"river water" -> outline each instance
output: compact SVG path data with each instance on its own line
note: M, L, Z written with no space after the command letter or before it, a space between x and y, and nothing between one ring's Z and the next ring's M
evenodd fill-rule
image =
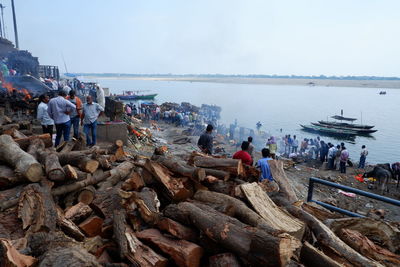
M357 123L369 124L374 125L378 132L374 133L369 137L356 137L354 141L344 141L352 159L358 161L361 145L366 145L369 151L367 162L372 163L396 162L400 160L400 140L399 136L400 124L396 118L400 113L400 90L394 89L385 89L388 95L378 95L379 90L371 88L321 87L249 84L213 83L173 81L163 81L120 79L97 79L92 81L100 82L101 86L110 88L110 93L120 93L124 90L151 90L147 93L158 93L155 103L172 102L189 102L195 105L208 104L214 104L222 107L221 122L228 125L237 119L239 125L250 128L255 128L256 123L260 120L263 125L262 130L279 137L287 134L296 135L301 140L305 138L314 138L318 135L302 131L299 124L308 124L322 120L326 120L330 115L340 114L340 110L344 109L344 116L358 118ZM336 144L343 141L323 136L322 140Z

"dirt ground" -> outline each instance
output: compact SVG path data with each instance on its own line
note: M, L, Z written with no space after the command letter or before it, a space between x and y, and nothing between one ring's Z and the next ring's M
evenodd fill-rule
M300 200L306 201L308 192L309 178L314 177L352 187L369 192L379 194L379 190L375 188L369 190L367 182L360 182L355 179L355 175L361 172L361 171L349 166L346 174L340 174L339 171L329 170L323 170L319 161L313 160L309 162L296 164L292 167L286 169L286 173L294 188L296 193ZM313 199L325 202L350 211L359 213L366 216L376 217L375 210L383 210L385 219L393 221L400 221L400 208L396 206L376 200L357 195L353 197L340 193L338 189L329 187L319 184L315 184L314 187ZM189 136L184 133L185 128L179 128L163 123L159 123L159 130L152 130L153 135L157 140L157 145L166 145L170 154L174 155L184 161L186 161L190 153L195 150L199 151L197 144L198 136ZM219 154L223 154L229 157L237 150L236 146L231 144L222 138L214 138L218 143L213 146L224 151ZM400 200L400 189L396 187L397 181L392 180L388 186L390 191L383 196ZM144 155L151 156L155 147L143 147L141 150ZM181 144L174 144L173 139L187 137L189 143ZM260 153L256 152L256 160L261 157Z

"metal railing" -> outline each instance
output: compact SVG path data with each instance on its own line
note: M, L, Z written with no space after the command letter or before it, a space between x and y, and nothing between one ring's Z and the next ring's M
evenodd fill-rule
M390 198L376 194L375 194L354 188L327 181L322 179L311 177L309 181L309 187L308 191L307 202L314 202L332 211L339 212L348 216L355 217L365 217L363 215L346 210L326 203L321 201L314 200L312 199L314 187L314 184L317 183L331 187L337 188L343 190L347 192L355 193L355 194L378 200L398 206L400 206L400 201Z

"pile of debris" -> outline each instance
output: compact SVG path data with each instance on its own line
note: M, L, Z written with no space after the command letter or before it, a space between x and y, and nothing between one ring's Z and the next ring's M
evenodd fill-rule
M299 202L285 174L282 161L271 161L271 167L276 183L275 189L256 182L259 175L258 169L241 164L240 160L209 156L194 151L186 162L170 156L164 147L157 148L151 158L126 153L120 141L107 148L94 147L88 150L80 139L65 143L56 150L52 148L50 136L33 136L18 139L4 133L0 138L0 209L0 262L8 266L204 266L331 266L398 266L400 262L399 249L399 228L392 223L368 218L344 218L316 206Z

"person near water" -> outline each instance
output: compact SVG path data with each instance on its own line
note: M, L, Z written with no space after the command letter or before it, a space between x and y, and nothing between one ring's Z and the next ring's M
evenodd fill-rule
M97 134L97 120L99 116L104 110L104 109L100 104L96 103L93 102L93 100L91 96L87 96L86 101L86 102L83 107L83 113L81 119L81 123L84 127L84 132L86 136L86 145L89 146L93 146L96 144ZM90 138L89 132L91 132L91 136Z
M273 178L268 161L272 160L271 156L270 158L270 153L269 149L265 148L263 148L261 152L262 152L263 159L258 160L256 164L257 168L260 168L261 172L260 178L259 181L262 181L266 179L270 181L273 181Z
M368 154L368 151L365 145L362 145L362 149L360 155L360 160L358 168L363 169L365 168L365 164L366 158Z
M76 109L76 106L65 98L67 95L66 91L60 89L59 96L54 98L49 101L48 105L48 109L47 111L50 118L54 120L56 131L55 147L57 147L60 143L62 135L65 142L69 141L71 122L69 114Z
M292 153L297 153L298 148L299 144L299 142L297 138L296 140L296 135L294 135L292 141Z
M37 118L40 122L42 126L43 135L44 134L49 133L52 137L53 133L53 130L54 122L50 117L47 111L48 109L48 105L49 99L48 95L44 94L39 97L39 100L40 104L38 105L37 112Z
M320 142L320 160L321 162L325 162L326 160L329 148L327 144L322 140Z
M335 169L334 164L334 163L336 156L336 147L334 145L330 144L329 143L328 158L328 169L332 170Z
M248 138L249 145L248 152L250 155L252 159L253 161L254 159L254 145L252 144L253 138L254 137L250 136Z
M241 150L236 152L233 156L233 159L241 159L243 164L245 164L251 166L253 163L253 161L249 153L248 154L249 142L245 141L243 141L241 145Z
M337 145L336 148L336 154L334 163L334 167L335 169L339 169L340 168L339 164L340 164L341 146L339 145Z
M287 138L288 150L288 154L290 154L292 150L293 142L293 140L290 134L289 136L288 134Z
M274 136L271 136L268 140L266 146L267 144L268 151L269 149L269 153L271 157L271 158L275 159L276 158L277 146L276 140Z
M257 130L260 131L260 130L262 126L262 124L259 120L256 125ZM236 120L235 123L237 124Z
M82 101L76 95L76 94L75 90L71 90L70 89L69 94L66 99L68 100L76 106L76 109L72 110L70 114L69 114L71 121L71 127L73 127L73 136L74 138L78 138L79 136L79 124L82 111Z
M96 88L96 100L99 105L104 109L105 107L105 94L103 88L99 85L97 83Z
M346 173L346 165L349 158L349 153L344 145L343 147L342 145L342 149L340 157L340 172L342 173Z
M132 115L132 110L130 104L126 104L125 107L125 111L128 117L131 117Z
M210 156L213 152L213 137L212 135L213 127L210 123L209 125L207 125L206 131L201 135L198 141L198 146L201 150L203 153L210 154Z

